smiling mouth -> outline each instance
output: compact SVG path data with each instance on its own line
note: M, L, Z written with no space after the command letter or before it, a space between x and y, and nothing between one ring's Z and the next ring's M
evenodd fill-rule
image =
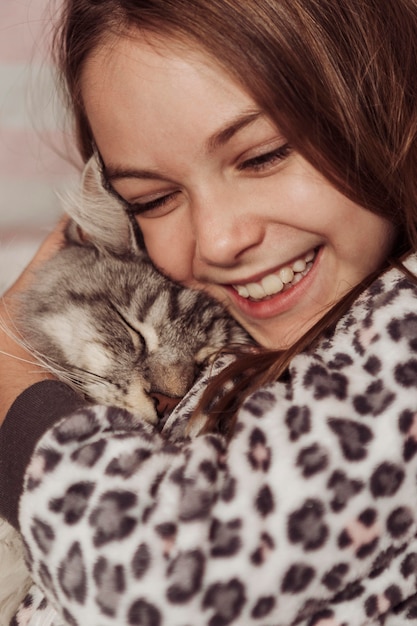
M233 287L241 297L254 301L259 301L270 298L281 292L288 290L299 282L309 272L313 265L317 250L312 250L289 265L282 267L277 271L266 276L260 282L254 282L243 285L232 285Z

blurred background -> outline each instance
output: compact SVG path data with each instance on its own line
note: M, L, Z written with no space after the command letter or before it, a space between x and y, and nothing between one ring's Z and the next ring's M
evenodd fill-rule
M53 69L49 54L52 22L60 0L0 0L0 294L15 279L33 255L42 239L61 214L60 203L57 194L75 186L79 174L74 161L76 157L71 137L64 132L64 112L57 93Z

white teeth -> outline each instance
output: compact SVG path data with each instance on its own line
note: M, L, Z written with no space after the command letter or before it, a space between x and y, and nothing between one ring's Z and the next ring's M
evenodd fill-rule
M241 285L236 285L235 288L239 295L245 298L248 298L249 296L249 292L247 288L245 286Z
M263 288L266 295L271 295L280 292L283 288L284 284L280 277L277 275L272 274L265 277L261 282Z
M304 274L302 273L297 273L294 277L293 282L292 280L292 285L294 285L296 284L303 278Z
M257 283L249 283L251 284L246 285L250 297L254 299L261 299L265 297L265 292L261 284Z
M289 267L283 267L279 272L279 276L283 283L286 284L290 283L293 279L294 278L294 274L293 270Z
M295 273L304 271L306 267L306 261L303 259L299 259L293 263L292 268L293 272Z
M309 272L313 264L313 260L315 256L315 250L306 254L304 258L297 259L292 265L283 267L275 274L271 274L264 277L260 283L255 282L244 285L233 285L240 296L244 298L250 298L258 301L287 289L296 284Z

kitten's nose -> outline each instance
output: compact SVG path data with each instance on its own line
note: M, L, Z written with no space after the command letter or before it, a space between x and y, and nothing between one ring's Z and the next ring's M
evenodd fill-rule
M181 398L179 397L172 397L156 392L151 392L150 395L154 402L155 408L160 419L168 415L175 407L179 402Z

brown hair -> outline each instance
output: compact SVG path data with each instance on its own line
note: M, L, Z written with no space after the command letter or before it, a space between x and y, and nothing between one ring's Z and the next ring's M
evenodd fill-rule
M240 81L281 129L293 147L345 195L367 209L387 218L397 226L399 235L392 254L397 260L406 251L417 248L417 4L415 0L89 0L64 0L64 10L55 41L55 52L73 112L79 149L85 161L92 154L94 142L83 106L80 79L85 61L107 38L148 31L189 41L215 58L236 80ZM291 357L309 344L340 317L353 297L364 285L360 285L331 311L287 353L270 353L255 357L240 366L251 375L255 385L281 376Z

